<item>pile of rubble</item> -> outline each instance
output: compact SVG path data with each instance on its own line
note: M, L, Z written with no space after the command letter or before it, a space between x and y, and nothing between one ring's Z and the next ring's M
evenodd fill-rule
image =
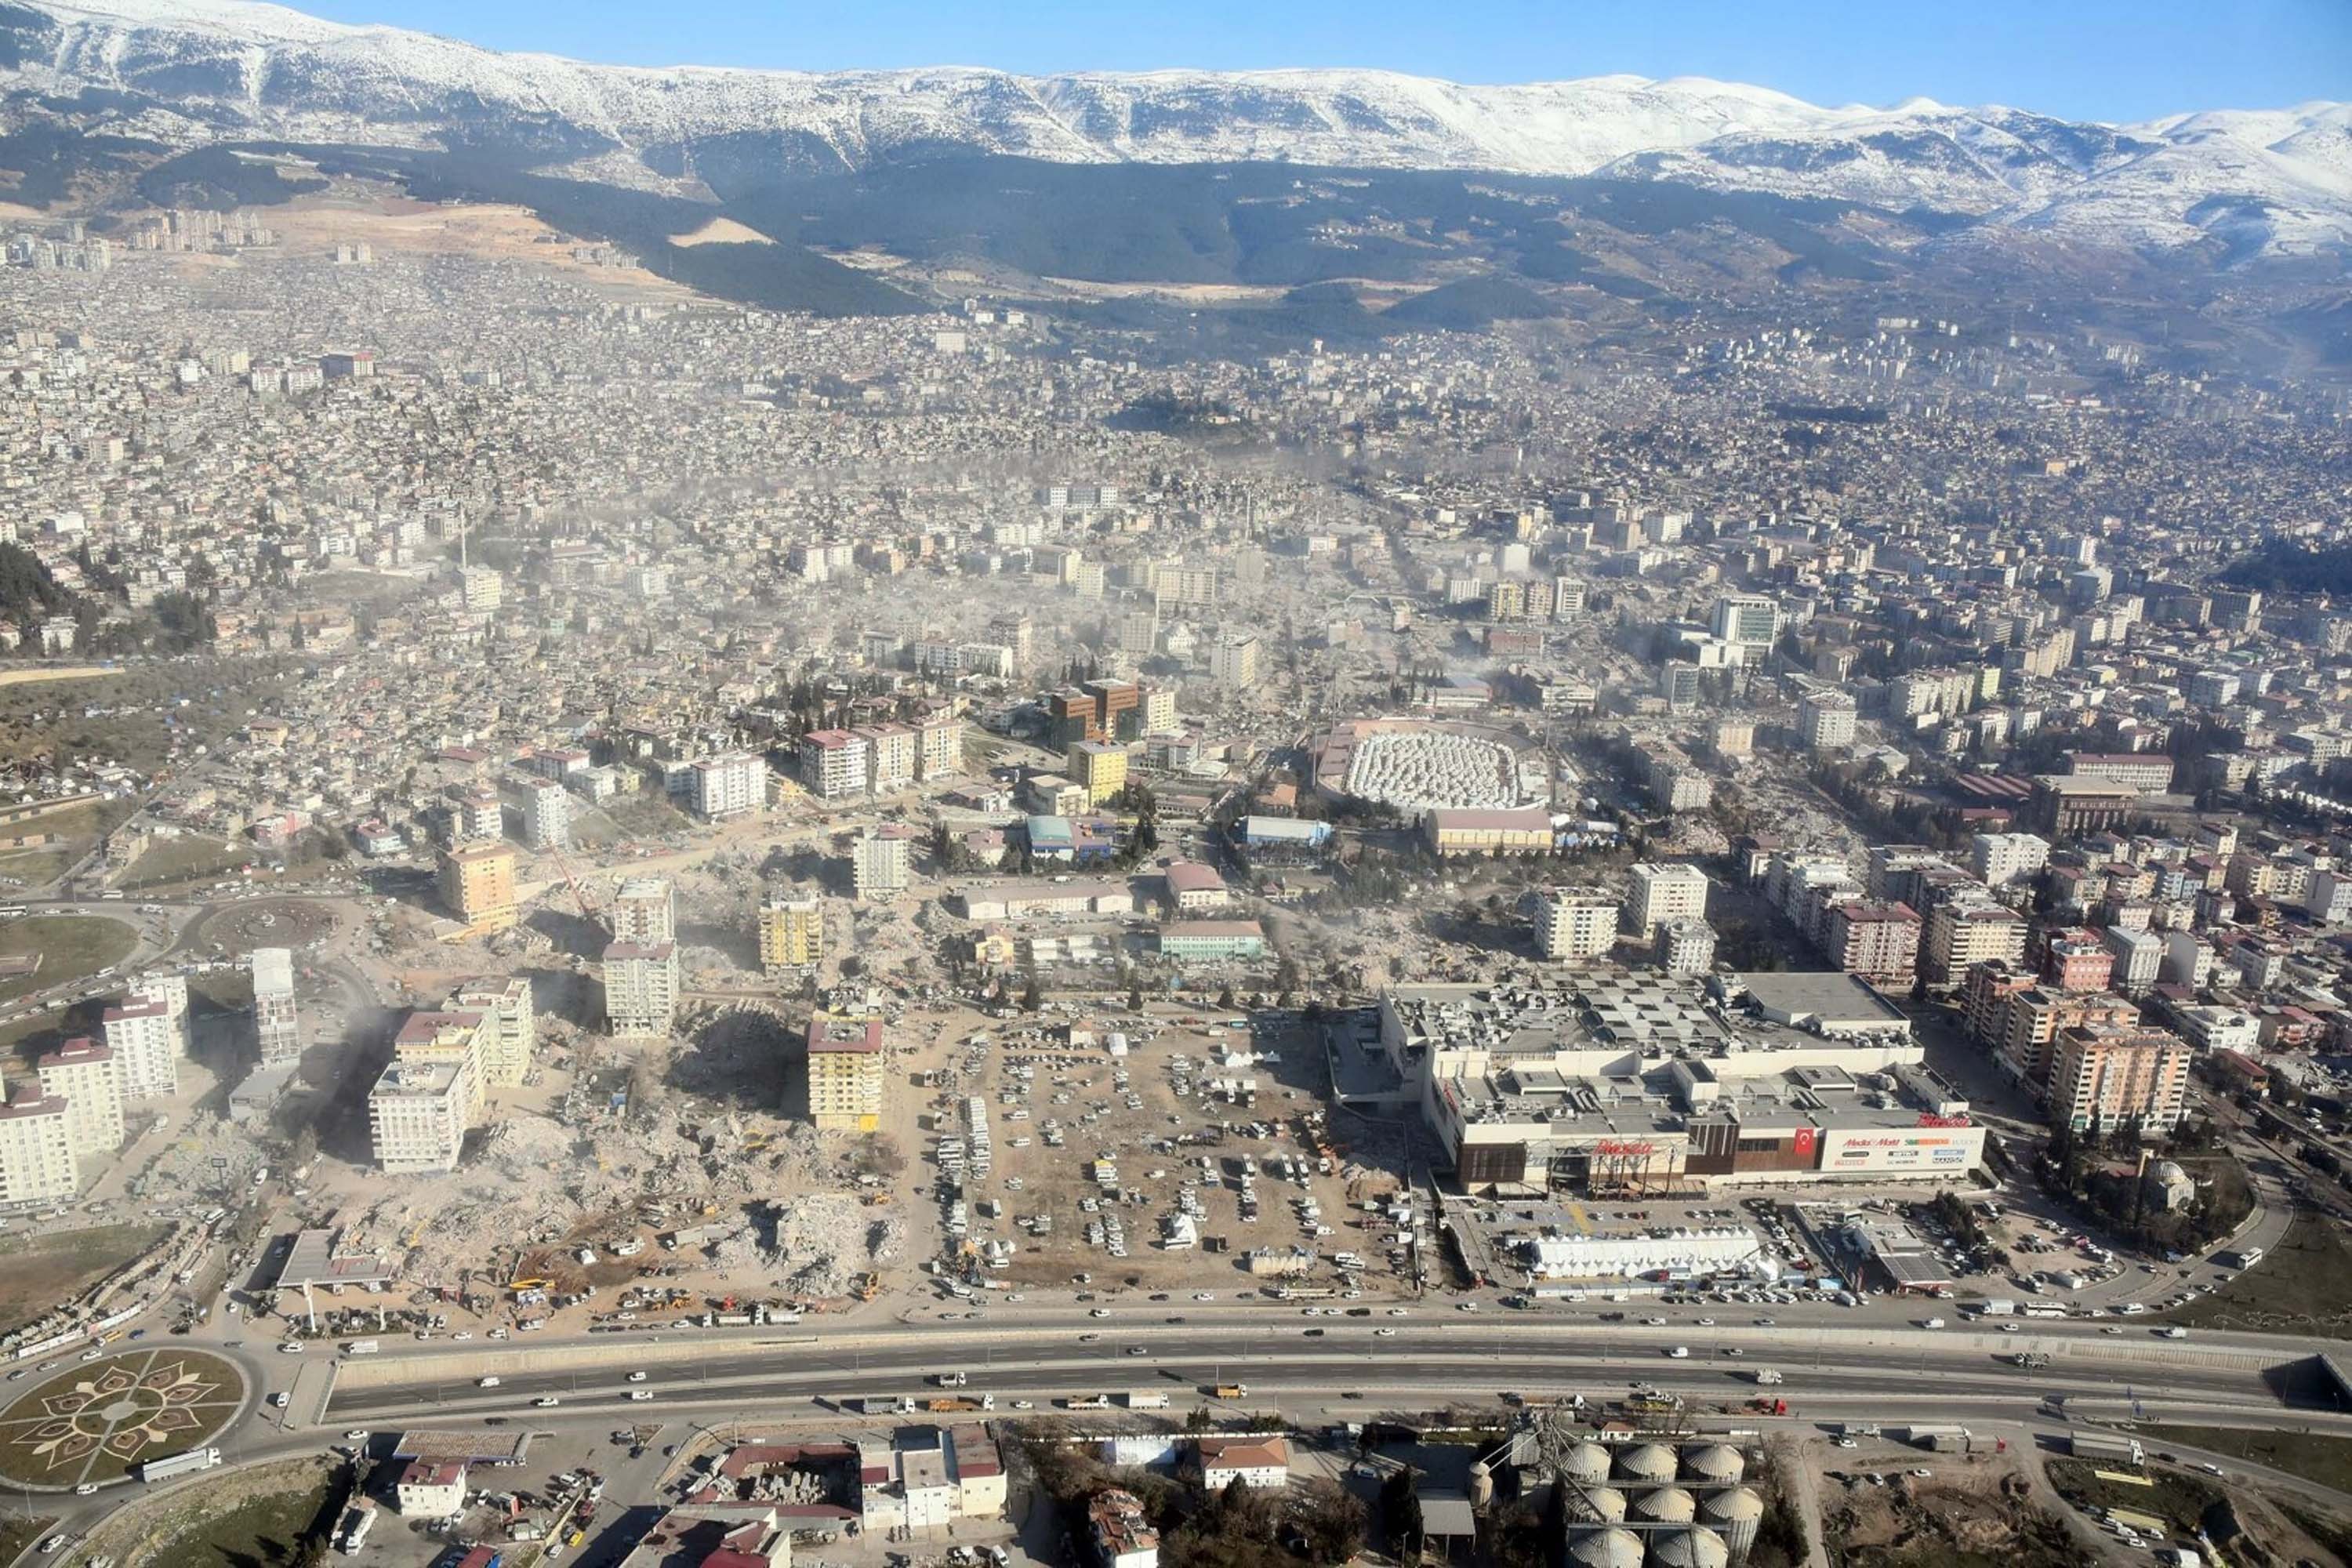
M896 1258L905 1243L904 1224L894 1216L876 1220L855 1198L836 1194L801 1194L779 1205L760 1206L743 1226L714 1241L707 1250L715 1266L730 1275L764 1271L776 1288L799 1296L835 1297L848 1294L855 1275Z

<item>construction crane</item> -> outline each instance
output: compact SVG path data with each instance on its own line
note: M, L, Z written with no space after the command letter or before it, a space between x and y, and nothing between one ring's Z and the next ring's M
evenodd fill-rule
M550 845L548 851L563 875L583 918L610 931L610 926L591 899L585 886L576 875L562 851Z

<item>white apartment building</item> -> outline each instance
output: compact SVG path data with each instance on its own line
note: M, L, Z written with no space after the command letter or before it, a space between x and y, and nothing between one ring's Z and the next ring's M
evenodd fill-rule
M853 884L856 895L860 900L887 897L905 890L911 881L911 844L908 838L898 834L872 832L860 836L852 848Z
M689 807L707 820L718 820L747 815L763 808L766 802L766 764L761 757L744 752L698 760L690 768Z
M1656 928L1656 943L1659 966L1669 974L1706 974L1713 970L1717 934L1704 919L1690 918L1668 921Z
M79 1192L79 1177L68 1127L68 1108L63 1099L47 1096L35 1084L22 1083L0 1110L0 1205L14 1205L70 1199Z
M1843 692L1816 691L1808 693L1800 703L1800 725L1801 740L1810 750L1832 750L1852 747L1856 742L1858 707L1853 698Z
M676 939L674 891L667 880L655 878L635 878L624 880L614 897L611 922L614 940L625 942L655 942Z
M257 948L248 955L253 984L259 1062L266 1068L298 1061L302 1052L296 999L291 951L281 948Z
M806 731L800 739L799 770L803 785L821 799L837 799L865 793L871 774L869 742L863 735L845 729Z
M520 790L524 843L534 848L562 848L568 847L572 817L572 796L561 783L551 779L535 779L525 782Z
M900 789L916 780L919 749L918 732L907 725L892 723L855 730L851 733L866 742L870 768L869 787L877 792Z
M2149 989L2159 982L2165 956L2165 942L2158 932L2110 926L2101 930L2101 939L2116 956L2110 983L2115 989L2131 994Z
M118 1068L110 1049L87 1037L68 1039L58 1050L38 1057L36 1065L42 1098L62 1100L67 1108L66 1122L69 1143L77 1155L110 1152L120 1149L125 1138L124 1110Z
M672 940L649 942L616 942L607 946L602 958L608 1026L614 1036L666 1036L674 1023L679 984L676 945Z
M1537 949L1545 958L1557 961L1577 961L1606 954L1614 944L1620 912L1619 901L1599 888L1565 888L1546 889L1535 894L1534 921Z
M167 1001L162 996L134 994L104 1012L102 1024L106 1043L119 1063L122 1096L128 1101L172 1098L177 1094L177 1067L181 1057L177 1026Z
M917 776L925 781L961 773L963 764L964 720L952 714L941 714L921 720L917 726Z
M536 1026L530 981L519 975L504 981L478 980L459 988L452 997L453 1008L483 1013L488 1018L481 1067L486 1088L514 1087L521 1085L535 1056Z
M1710 886L1706 874L1697 866L1685 862L1641 862L1632 868L1633 885L1629 913L1632 931L1646 938L1661 924L1675 921L1705 920Z
M463 1068L450 1062L394 1061L384 1069L369 1094L369 1117L373 1156L380 1167L389 1173L435 1173L454 1170L458 1162L467 1124Z
M1971 866L1979 879L1996 889L2037 876L2048 864L2051 851L2049 841L2032 833L1976 834L1971 846Z
M1221 638L1210 650L1210 672L1213 680L1220 686L1234 689L1246 689L1255 685L1258 672L1259 642L1255 635L1243 634Z
M1179 723L1175 689L1170 686L1155 683L1140 688L1137 710L1139 733L1146 735L1164 733L1176 730Z

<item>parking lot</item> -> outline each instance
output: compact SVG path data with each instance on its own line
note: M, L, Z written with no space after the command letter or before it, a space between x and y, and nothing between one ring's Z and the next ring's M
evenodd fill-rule
M1299 1286L1381 1296L1410 1290L1388 1200L1403 1186L1394 1150L1362 1148L1366 1137L1403 1142L1385 1130L1351 1131L1352 1143L1331 1131L1319 1094L1322 1063L1310 1034L1286 1016L1114 1012L1080 1021L980 1029L949 1047L930 1087L922 1156L931 1165L950 1292L1024 1294L1032 1289L1221 1294L1282 1282L1247 1271L1249 1252L1304 1250Z

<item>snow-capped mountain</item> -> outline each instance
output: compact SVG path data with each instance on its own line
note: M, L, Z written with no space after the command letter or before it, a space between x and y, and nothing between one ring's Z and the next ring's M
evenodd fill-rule
M263 138L313 143L494 148L533 166L653 184L698 179L745 188L765 174L851 170L947 153L1010 154L1068 163L1289 162L1302 164L1629 177L1961 215L2079 240L2165 247L2217 237L2237 254L2352 245L2352 104L2192 114L2124 127L2073 122L2006 108L1958 109L1916 100L1891 109L1817 107L1772 90L1702 79L1616 76L1515 86L1467 86L1379 71L1151 72L1026 78L971 68L836 73L613 67L489 50L413 31L336 24L253 0L0 0L0 131L45 116L178 147Z

